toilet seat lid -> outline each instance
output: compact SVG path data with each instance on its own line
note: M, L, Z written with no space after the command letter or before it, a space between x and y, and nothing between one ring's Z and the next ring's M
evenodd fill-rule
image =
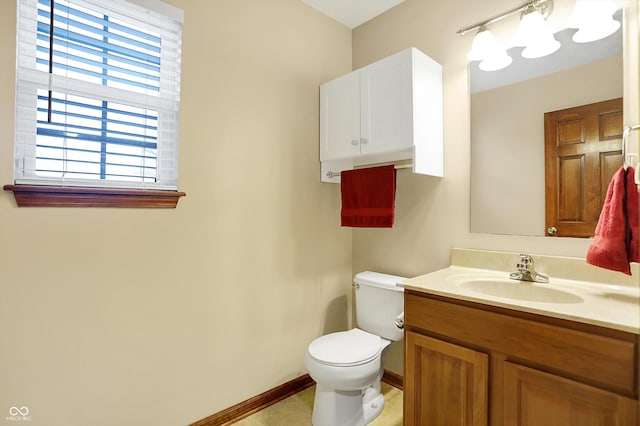
M381 339L380 337L356 328L348 331L332 333L318 338L311 343L308 349L309 355L317 361L326 364L338 366L350 366L364 364L374 359L380 354L381 348Z

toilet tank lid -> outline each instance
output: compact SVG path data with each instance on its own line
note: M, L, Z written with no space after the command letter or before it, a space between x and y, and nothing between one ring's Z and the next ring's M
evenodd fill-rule
M365 271L359 273L355 275L354 280L355 283L360 284L369 285L391 289L395 289L399 291L403 291L403 287L397 286L408 278L392 275L391 275L369 271Z

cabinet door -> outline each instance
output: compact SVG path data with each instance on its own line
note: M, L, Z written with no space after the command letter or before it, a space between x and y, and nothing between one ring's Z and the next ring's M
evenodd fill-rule
M609 392L563 378L508 362L505 362L504 375L504 416L506 426L636 426L637 422L637 401Z
M320 161L356 156L360 154L360 87L359 72L352 72L320 86Z
M488 424L487 401L488 377L488 355L483 353L408 331L405 335L406 352L404 397L405 403L404 424L409 426L413 425L436 426L483 426Z
M413 147L412 122L412 52L408 50L384 59L362 69L360 81L361 87L361 124L362 154L373 154L394 151Z

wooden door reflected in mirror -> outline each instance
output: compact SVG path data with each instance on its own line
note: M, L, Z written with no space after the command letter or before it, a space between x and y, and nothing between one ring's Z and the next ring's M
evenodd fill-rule
M624 163L622 145L623 121L623 98L621 98L545 113L545 196L547 236L593 237L611 177Z

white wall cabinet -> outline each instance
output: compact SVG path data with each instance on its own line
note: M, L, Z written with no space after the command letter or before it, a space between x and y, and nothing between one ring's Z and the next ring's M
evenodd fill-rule
M324 84L320 88L320 156L323 182L339 182L339 172L358 166L411 159L414 173L443 176L443 148L442 69L440 65L415 48L410 48Z

